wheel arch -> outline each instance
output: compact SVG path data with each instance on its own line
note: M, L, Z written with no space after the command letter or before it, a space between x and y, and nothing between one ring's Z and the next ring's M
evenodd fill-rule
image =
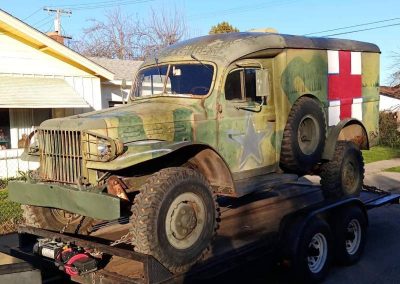
M362 122L356 119L352 118L348 118L339 122L338 124L331 129L326 139L325 146L322 156L322 159L327 160L331 160L335 150L337 140L351 141L358 145L360 149L365 150L369 150L369 141L368 137L367 132Z
M118 171L117 174L124 176L129 176L133 173L141 175L148 175L167 167L187 167L199 171L207 180L216 192L221 195L235 196L235 188L231 172L225 160L211 146L204 144L196 144L190 143L172 151L169 153L159 157L148 160L125 168Z

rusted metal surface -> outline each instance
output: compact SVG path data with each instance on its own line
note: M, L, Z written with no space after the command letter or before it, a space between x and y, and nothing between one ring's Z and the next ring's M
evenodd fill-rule
M129 200L129 199L126 193L127 186L126 185L119 177L115 176L112 176L108 179L107 184L107 192L112 195L114 195L120 198L125 200Z
M39 150L41 162L40 175L41 179L73 184L82 176L83 168L83 164L81 144L81 132L72 130L55 130L39 129L38 134Z
M144 273L144 263L139 262L113 256L110 260L108 264L102 269L94 273L92 273L82 276L77 276L71 277L72 281L80 283L99 283L103 284L124 283L149 283L146 279Z

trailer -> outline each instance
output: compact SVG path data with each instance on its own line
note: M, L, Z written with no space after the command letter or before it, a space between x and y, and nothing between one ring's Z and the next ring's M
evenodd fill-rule
M192 283L214 280L241 266L250 261L261 259L280 264L290 269L296 282L320 282L327 274L332 261L348 265L360 260L366 239L366 229L368 222L367 211L384 205L399 203L400 195L365 186L359 197L346 197L335 200L325 200L319 186L298 182L294 182L256 192L241 198L220 197L218 201L221 208L221 218L219 231L202 261L193 266L188 272L173 274L151 256L135 252L130 244L123 243L129 226L129 220L118 220L100 225L91 236L80 236L52 231L26 226L20 226L17 233L0 238L0 252L25 261L33 267L41 270L43 280L47 282L66 280L82 283L182 283L188 281ZM69 248L70 255L64 262L57 257L62 249Z

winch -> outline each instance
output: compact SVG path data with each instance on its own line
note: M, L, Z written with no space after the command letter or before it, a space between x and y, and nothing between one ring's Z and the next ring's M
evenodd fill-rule
M38 239L37 243L33 246L33 252L38 255L48 258L53 259L56 266L67 274L71 276L80 275L86 274L97 270L98 261L88 252L84 248L77 246L72 243L67 243L59 242L53 239L43 238L45 239Z

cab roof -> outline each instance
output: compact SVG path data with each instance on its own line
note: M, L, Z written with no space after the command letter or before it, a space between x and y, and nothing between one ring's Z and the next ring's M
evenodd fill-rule
M192 55L201 60L208 60L223 64L229 64L235 60L243 58L272 57L276 55L286 48L303 49L332 50L342 50L381 53L377 45L365 42L342 39L328 38L310 37L289 35L273 33L253 32L239 32L237 33L231 33L210 35L199 37L176 43L160 51L156 58L160 63L164 62L180 60L193 60ZM155 64L155 58L149 57L144 63L144 65Z

